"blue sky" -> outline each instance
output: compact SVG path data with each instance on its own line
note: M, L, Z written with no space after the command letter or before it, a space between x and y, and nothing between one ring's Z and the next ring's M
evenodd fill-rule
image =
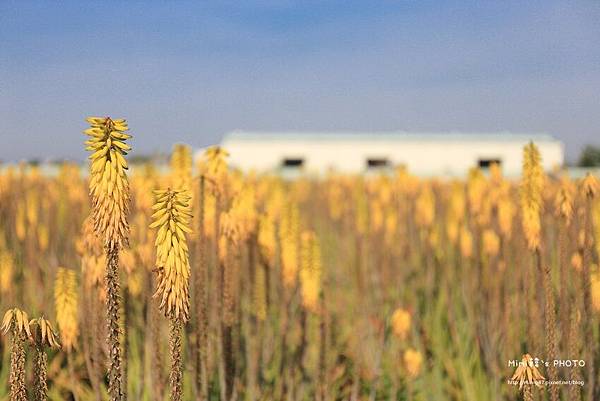
M236 128L252 130L297 130L524 131L549 132L566 142L568 159L575 159L583 144L600 142L600 1L363 1L249 1L185 2L86 1L38 2L2 0L0 10L0 160L31 158L84 158L82 133L87 115L108 115L127 118L132 128L134 155L168 150L175 141L202 147L219 141L223 133Z

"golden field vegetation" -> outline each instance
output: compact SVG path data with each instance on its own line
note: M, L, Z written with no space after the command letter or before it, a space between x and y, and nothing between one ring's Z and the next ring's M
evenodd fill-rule
M194 163L189 146L175 145L169 171L162 172L150 163L127 168L128 126L125 120L91 117L86 132L90 162L83 171L79 166L63 163L57 176L46 176L33 166L8 167L0 172L0 310L5 311L0 342L0 400L274 400L600 400L600 318L600 269L600 193L594 176L575 181L560 172L548 175L540 168L540 155L533 143L523 149L524 174L519 181L505 179L496 165L485 173L474 168L465 180L419 179L401 168L390 174L355 176L330 174L325 177L285 180L275 175L260 175L228 169L226 151L214 146ZM585 368L509 367L508 360L531 360L531 356L543 359L584 359ZM535 386L528 378L585 380L585 386ZM522 386L506 384L512 375Z

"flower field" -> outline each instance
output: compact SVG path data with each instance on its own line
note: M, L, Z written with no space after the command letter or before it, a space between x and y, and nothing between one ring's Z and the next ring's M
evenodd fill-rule
M57 175L45 175L37 167L23 164L0 169L0 310L4 315L0 345L0 400L149 400L341 400L600 400L600 269L600 187L594 175L572 180L562 171L543 172L535 143L523 149L523 176L517 180L505 179L497 164L484 171L474 168L465 179L422 179L401 168L383 174L304 176L288 181L275 174L260 174L229 168L226 148L211 147L196 161L188 145L174 145L168 170L149 163L129 165L129 128L126 120L91 117L84 137L90 161L85 166L63 163ZM538 379L584 381L583 385L538 383ZM554 360L583 360L583 366L555 365ZM509 362L524 358L525 366L520 370ZM518 385L506 383L514 376Z

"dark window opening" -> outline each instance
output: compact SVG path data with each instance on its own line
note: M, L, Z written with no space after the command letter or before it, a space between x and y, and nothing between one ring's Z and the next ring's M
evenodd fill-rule
M285 158L282 162L282 166L285 167L299 168L303 166L304 162L304 159L300 158Z
M499 166L501 166L501 160L499 159L479 159L478 164L480 168L484 169L488 169L493 165L491 164L496 164Z
M384 168L389 166L390 164L388 159L384 158L369 158L371 159L367 159L367 167L370 168Z

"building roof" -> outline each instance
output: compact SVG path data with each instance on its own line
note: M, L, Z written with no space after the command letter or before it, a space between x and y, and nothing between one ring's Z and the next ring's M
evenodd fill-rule
M236 130L225 135L223 142L236 141L308 141L330 141L334 140L355 141L424 141L447 142L474 141L478 142L487 141L520 142L533 141L537 143L544 142L560 142L547 133L513 133L508 131L479 133L469 133L453 131L445 132L426 132L420 133L401 131L357 132L307 132L295 131L273 132L248 131Z

